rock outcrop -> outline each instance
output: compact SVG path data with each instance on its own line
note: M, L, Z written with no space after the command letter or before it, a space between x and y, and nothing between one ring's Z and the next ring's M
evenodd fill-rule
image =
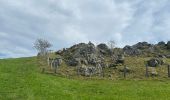
M162 41L157 44L157 45L161 47L165 47L166 45L167 44L163 41Z
M131 56L141 55L152 54L156 54L161 53L161 50L169 51L167 50L170 49L170 40L168 43L167 41L167 45L165 42L162 41L160 42L159 43L154 45L155 44L150 44L146 42L140 42L134 45L130 46L128 46L128 45L123 48L124 53Z
M83 43L77 44L73 46L72 47L62 51L63 52L59 51L61 52L56 54L62 54L63 57L68 66L78 66L79 64L83 64L87 66L89 66L96 67L98 63L99 64L103 67L107 67L106 60L105 62L105 58L110 52L110 50L106 44L100 44L96 47L93 43L89 42L88 44Z
M93 75L97 73L97 68L93 66L86 67L88 66L84 65L80 67L78 67L78 74L84 76L88 76L88 77Z
M125 54L130 55L140 55L142 53L141 50L138 49L132 46L126 46L123 48L123 52L124 50Z
M109 48L106 44L102 43L102 44L97 45L97 47L99 51L102 55L110 55L111 54L111 50Z

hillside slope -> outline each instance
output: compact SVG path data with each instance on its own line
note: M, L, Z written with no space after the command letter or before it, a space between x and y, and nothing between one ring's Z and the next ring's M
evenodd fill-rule
M86 79L88 80L78 79L69 79L51 75L45 74L40 73L39 69L36 64L36 59L34 58L20 58L18 59L8 59L0 60L0 100L120 100L139 100L137 99L144 100L169 100L170 98L169 94L170 92L170 81L165 79L161 81L155 80L100 80L94 80Z

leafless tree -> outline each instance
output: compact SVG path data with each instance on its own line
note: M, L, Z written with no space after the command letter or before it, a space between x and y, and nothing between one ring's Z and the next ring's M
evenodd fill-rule
M108 43L108 46L111 47L109 48L113 50L115 47L115 41L114 40L110 40Z
M50 42L44 39L37 39L34 44L34 48L36 48L39 54L43 56L46 55L48 50L46 50L52 46L52 44Z
M34 48L38 51L37 61L38 65L42 68L42 72L44 72L47 67L49 63L49 59L48 48L49 48L53 45L48 41L43 39L37 39L34 44Z

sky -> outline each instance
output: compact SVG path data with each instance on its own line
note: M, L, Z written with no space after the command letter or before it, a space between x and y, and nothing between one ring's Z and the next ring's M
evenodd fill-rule
M76 43L92 41L96 44L98 44L102 42L106 43L110 40L114 40L117 47L122 47L126 45L131 45L142 41L146 41L150 43L156 43L160 41L164 41L166 42L170 40L170 0L0 0L0 58L11 58L24 57L36 55L37 51L33 47L35 40L39 38L42 38L47 40L53 44L52 50L58 50L76 44Z

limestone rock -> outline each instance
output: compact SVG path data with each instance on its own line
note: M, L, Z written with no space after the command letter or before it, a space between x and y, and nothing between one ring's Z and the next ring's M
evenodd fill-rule
M140 55L141 53L142 52L138 49L131 46L128 46L128 45L124 47L123 50L125 53L125 54L130 55Z
M161 65L165 63L164 62L162 59L157 58L153 58L147 61L148 66L152 67L156 67Z
M95 67L91 66L89 67L85 65L82 66L78 68L78 73L83 76L91 76L95 74L96 74L97 70Z
M167 44L163 41L162 41L157 44L157 45L161 47L167 46L165 45Z

